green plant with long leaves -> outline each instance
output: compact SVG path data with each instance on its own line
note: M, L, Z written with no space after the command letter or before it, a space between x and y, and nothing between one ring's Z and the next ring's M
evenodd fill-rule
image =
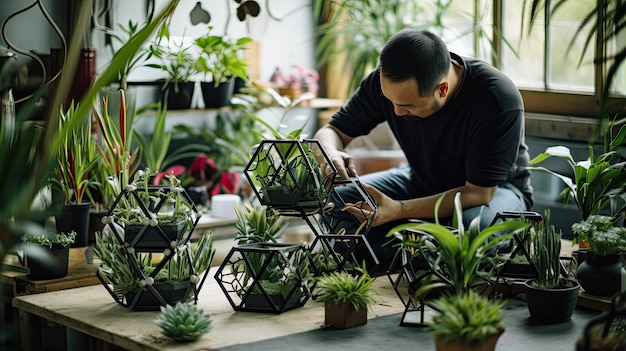
M585 160L576 162L573 158L568 148L564 146L555 146L549 147L530 161L528 169L545 172L553 175L560 179L566 186L561 193L564 200L564 205L568 205L570 198L575 202L582 219L586 219L592 215L598 214L608 208L613 216L623 212L625 206L626 194L624 190L626 186L626 161L617 162L621 157L615 150L621 142L611 143L609 150L595 157L593 146L589 145L589 157ZM570 167L573 177L566 174L562 174L542 166L537 165L553 156L565 160ZM623 138L626 133L626 129L622 129L619 134L619 138Z
M564 286L561 281L561 264L560 260L561 250L561 242L562 232L557 232L554 226L550 224L550 212L548 208L544 214L542 222L532 225L529 232L530 238L529 240L531 261L537 270L538 276L536 282L536 286L543 289L552 289Z
M95 175L95 182L98 186L101 197L102 206L106 209L113 200L128 184L131 176L139 166L139 150L132 142L134 118L134 112L127 116L126 102L124 90L120 89L120 107L118 119L114 119L108 112L108 96L104 97L100 109L94 104L93 112L97 127L95 137L100 157L98 166Z
M11 200L0 203L0 261L4 260L5 255L19 242L21 235L44 230L34 221L45 217L51 213L49 208L45 208L41 211L32 209L33 203L47 183L50 173L56 161L52 154L62 145L62 136L67 134L67 130L73 130L80 127L90 115L91 103L100 91L116 79L120 68L149 38L159 25L173 13L180 0L168 0L153 19L139 30L134 38L120 48L84 93L83 97L76 107L75 116L68 123L60 124L61 113L59 109L67 99L68 93L73 83L80 51L84 47L83 36L89 26L94 1L86 0L78 3L72 34L62 72L46 104L47 112L43 114L45 120L41 123L30 120L37 113L45 91L41 89L24 102L16 117L3 116L0 126L0 167L4 170L0 174L0 183L6 185L0 188L0 198ZM4 331L12 330L2 321L0 329ZM0 80L5 80L7 72L2 71ZM1 340L5 335L0 335Z
M316 301L326 302L331 305L346 304L350 304L357 310L369 308L375 301L373 295L373 290L372 288L374 280L367 272L364 268L356 268L358 275L354 275L343 271L337 271L325 274L317 278L313 292L313 296Z
M445 194L438 199L435 206L435 223L425 222L410 222L393 227L386 236L395 236L401 241L403 246L409 249L416 248L417 255L422 255L428 264L431 270L439 279L432 279L433 275L429 276L421 287L416 291L415 296L421 296L435 288L443 288L454 294L459 295L465 294L475 286L481 278L479 272L480 268L490 267L495 268L501 259L496 255L491 254L502 241L510 239L516 234L522 232L528 228L530 224L519 221L506 221L493 224L485 228L480 229L480 215L473 219L467 229L464 228L462 217L461 193L456 193L454 199L454 210L452 227L441 224L438 217L439 208L444 198ZM417 232L423 235L405 235L405 232Z
M95 142L91 132L91 125L85 121L80 125L73 129L64 128L63 124L69 123L70 120L79 118L76 114L77 107L73 101L65 112L61 113L59 130L66 133L61 135L62 141L55 155L57 162L51 177L51 182L52 186L64 194L64 204L79 204L83 202L83 198L87 193L90 182L90 173L94 170L97 165L97 159L96 148L92 147Z
M118 77L119 87L125 91L128 87L127 81L130 73L136 68L147 61L152 57L152 51L141 49L143 50L137 50L134 55L129 56L122 66L118 71ZM96 28L102 28L107 36L109 36L121 47L138 35L140 29L143 28L139 23L131 19L129 19L126 25L122 24L117 25L118 32L111 28L107 28L100 26L96 26ZM116 49L112 43L109 45L112 52L114 53ZM150 14L145 22L153 21Z

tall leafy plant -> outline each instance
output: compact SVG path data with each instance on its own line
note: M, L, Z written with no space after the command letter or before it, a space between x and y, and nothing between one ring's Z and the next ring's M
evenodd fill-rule
M514 234L519 233L527 229L530 224L519 221L506 221L494 224L482 229L479 227L480 215L473 219L468 228L464 228L462 217L461 193L456 193L454 200L454 211L452 227L441 224L438 217L439 209L445 195L441 196L437 201L435 207L435 223L425 222L412 222L399 225L391 229L386 236L396 236L406 248L417 248L418 254L423 256L429 265L432 271L440 279L429 279L421 288L417 290L416 295L420 295L438 287L450 290L454 295L461 295L467 293L479 280L479 268L488 266L495 267L499 258L491 254L500 242L512 238ZM417 236L404 235L404 231L423 233Z
M91 132L91 127L85 120L82 124L73 129L67 129L61 126L60 130L66 133L60 136L63 140L55 156L56 156L57 165L53 170L52 181L53 187L55 187L63 193L65 204L79 204L83 202L83 198L87 193L90 182L91 173L97 165L97 159L96 150L93 146L94 142ZM75 118L76 107L72 101L67 111L61 113L60 124L68 123L71 119Z

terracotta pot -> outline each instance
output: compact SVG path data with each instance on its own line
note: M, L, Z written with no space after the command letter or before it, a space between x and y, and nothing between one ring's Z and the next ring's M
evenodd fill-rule
M334 305L327 302L325 304L325 326L334 329L345 329L367 324L367 308L361 308L357 311L351 303L345 303Z
M467 344L463 341L459 341L451 343L444 343L444 337L440 335L435 335L435 341L436 351L494 351L496 346L497 342L504 331L503 329L500 333L489 335L485 339Z

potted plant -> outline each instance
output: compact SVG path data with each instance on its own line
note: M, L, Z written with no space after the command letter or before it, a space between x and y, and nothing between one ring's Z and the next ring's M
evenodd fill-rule
M22 246L24 250L26 260L26 264L30 272L27 276L33 280L45 280L61 278L66 276L68 272L69 251L70 245L74 243L76 236L76 232L72 231L67 233L47 233L39 235L26 235L22 236L22 242L26 244Z
M529 224L522 221L507 221L496 223L481 229L479 225L480 215L473 219L467 230L463 226L462 216L461 193L457 193L454 198L454 209L452 228L441 224L438 217L439 207L444 198L445 194L438 199L435 206L435 223L421 222L411 222L399 225L391 229L387 235L397 237L405 248L416 248L418 253L429 266L430 274L422 275L421 285L415 292L415 298L419 299L422 310L425 303L437 311L433 323L425 324L436 329L438 322L434 322L447 317L446 309L469 308L469 313L460 315L473 317L487 312L488 320L498 320L497 313L503 306L472 290L483 283L490 283L490 278L505 259L491 254L500 242L512 238L514 234L520 233L528 228ZM459 343L467 345L480 344L479 339L487 338L492 334L499 336L502 332L496 325L483 329L482 325L467 323L473 319L463 317L456 321L459 328L465 328L463 334L455 337ZM443 295L439 300L431 301L429 292L435 292ZM495 306L493 310L483 308L491 305ZM419 234L407 236L405 232ZM439 342L446 343L445 338ZM464 338L471 335L471 339Z
M136 171L133 183L129 184L118 196L108 215L102 220L110 224L115 223L124 227L123 239L129 246L136 249L157 252L177 244L187 242L190 237L192 230L202 213L197 210L191 199L182 186L180 181L173 173L165 176L169 181L169 186L151 185L150 180L155 173L151 173L149 169Z
M237 223L237 245L230 250L216 274L215 278L231 304L234 310L279 313L302 306L310 296L306 286L306 280L310 277L309 264L311 260L308 250L300 245L278 243L284 224L282 217L278 217L274 211L269 212L266 206L250 203L243 206L236 205Z
M525 280L525 289L529 313L534 321L541 323L557 323L569 321L576 306L580 286L577 281L562 276L564 268L560 260L562 233L555 230L554 226L550 224L550 211L546 209L542 223L533 225L530 229L529 250L532 263L538 274L538 278Z
M345 329L365 324L367 323L367 311L374 301L372 294L372 286L374 279L368 274L366 269L362 268L357 268L359 275L354 275L344 271L337 271L322 275L316 279L316 283L313 292L313 298L317 301L325 302L325 319L324 323L325 327L340 329Z
M88 245L89 213L91 204L85 200L90 184L90 176L97 164L97 156L91 131L91 126L83 116L77 114L77 106L72 102L66 111L61 113L59 129L67 131L55 154L57 164L52 170L51 180L52 188L60 192L63 197L62 203L55 217L56 228L57 232L76 232L77 234L73 247L83 247ZM81 120L79 127L74 129L64 129L63 125L74 119Z
M435 346L437 351L457 350L478 351L493 351L500 336L504 333L505 327L502 321L504 316L503 309L506 301L492 301L473 290L469 290L461 295L445 295L429 303L432 308L437 311L428 327L433 333L435 337Z
M616 217L601 215L592 215L585 220L572 224L572 230L575 235L574 241L586 241L589 246L586 252L585 260L579 263L576 274L579 282L585 293L603 297L610 297L619 292L623 291L622 281L626 278L626 273L622 264L622 255L626 247L626 228L615 225Z
M180 301L191 299L197 300L198 293L203 285L215 253L212 234L208 233L200 238L197 242L178 246L163 250L163 258L155 264L152 253L133 249L129 247L113 232L106 230L101 233L97 233L94 251L102 263L96 273L101 282L116 302L132 310L157 310L166 304L173 305Z
M195 85L191 78L196 73L195 64L196 59L193 56L191 50L194 46L184 43L183 41L177 42L171 39L168 26L167 24L163 24L160 29L158 36L149 47L150 51L154 57L160 60L160 63L147 63L145 66L163 71L167 76L161 89L163 94L161 99L162 103L167 102L167 109L190 109Z
M240 57L242 51L246 49L246 45L253 39L246 37L242 37L235 40L229 38L225 36L211 34L213 27L209 25L207 34L196 38L194 42L195 46L199 49L200 55L196 62L195 69L199 72L204 74L205 78L201 85L204 102L207 108L217 108L229 105L234 90L234 78L237 77L246 80L247 76L246 68L247 64L245 60Z

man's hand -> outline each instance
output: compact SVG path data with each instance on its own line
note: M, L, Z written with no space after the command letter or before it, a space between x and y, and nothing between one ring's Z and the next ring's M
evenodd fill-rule
M338 175L343 179L348 179L351 177L358 177L356 168L356 164L354 160L348 153L341 151L336 151L333 153L328 155L331 161L334 165L338 172ZM325 166L323 170L325 176L332 172L332 168L328 165L322 165Z
M375 216L372 220L371 226L378 226L400 218L401 204L387 196L372 186L366 184L362 184L364 189L369 193L373 200L376 207L376 211ZM353 215L360 221L365 221L371 218L373 209L364 201L360 201L354 204L346 204L342 210L347 211Z

